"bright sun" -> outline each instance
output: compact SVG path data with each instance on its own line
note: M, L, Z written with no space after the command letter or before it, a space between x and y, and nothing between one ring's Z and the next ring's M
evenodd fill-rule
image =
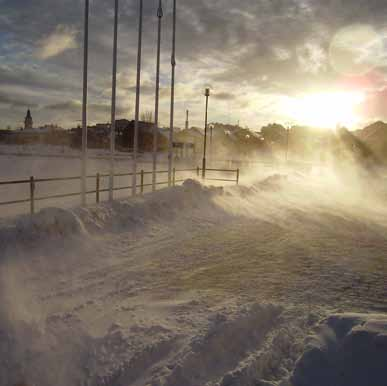
M350 128L355 126L359 123L360 118L357 112L357 108L364 100L364 96L362 93L348 92L328 92L326 93L319 93L306 95L298 98L291 98L287 100L284 107L286 115L290 117L290 119L298 124L322 128L326 128L335 129L338 125Z

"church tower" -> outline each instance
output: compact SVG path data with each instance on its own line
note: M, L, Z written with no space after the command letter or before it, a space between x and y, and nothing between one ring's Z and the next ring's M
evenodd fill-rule
M33 127L33 122L31 114L30 109L28 109L27 114L25 118L25 124L24 129L26 130L30 129L30 131Z

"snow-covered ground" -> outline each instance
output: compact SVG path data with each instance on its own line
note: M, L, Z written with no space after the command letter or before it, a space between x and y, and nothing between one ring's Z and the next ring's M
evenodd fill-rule
M73 157L81 157L81 150L67 146L61 145L33 144L16 145L4 144L0 144L0 155L38 156ZM108 157L111 151L107 148L102 148L100 149L88 149L88 156L95 158L99 158ZM115 155L118 158L125 157L129 157L128 152L124 152L116 150Z
M378 314L358 314L349 313L330 316L326 321L317 327L315 335L309 338L304 352L297 364L291 381L294 385L307 386L311 385L318 386L335 385L339 386L386 385L387 341L387 320L386 315Z
M36 179L49 178L77 177L81 176L81 166L80 151L69 147L42 145L0 145L0 182L20 180L28 181L31 175ZM108 175L110 170L109 151L102 149L88 149L87 174L92 177L87 179L87 190L91 192L96 190L96 173ZM40 182L35 185L35 198L81 192L80 179L71 180ZM30 187L28 182L24 184L10 185L0 185L0 202L23 200L29 199ZM181 172L178 170L194 169L202 163L201 159L186 158L174 160L177 180L195 177L197 172ZM55 206L69 208L79 205L80 201L80 195L57 199L39 200L34 204L38 210L47 207ZM114 168L116 174L127 174L132 172L132 153L116 152ZM0 221L5 217L28 213L31 205L27 202L4 206L0 206ZM163 172L157 175L157 183L167 182L168 177L165 172L168 168L167 152L160 152L157 157L157 170ZM147 152L138 154L138 174L142 169L146 172L152 172L152 153ZM217 160L213 162L209 159L207 165L209 167L235 169L240 166L238 162L224 161ZM246 175L252 166L255 171L259 170L265 173L271 169L271 165L253 163L249 165L244 163L240 172ZM118 188L132 186L132 176L116 176L113 184ZM208 171L208 178L236 179L235 173L221 173ZM126 198L131 195L131 188L114 191L115 198ZM109 178L105 176L100 179L100 190L108 190ZM96 201L96 193L91 193L87 195L88 204ZM151 174L145 174L144 185L151 184L152 180ZM101 192L100 201L108 200L108 192ZM145 186L144 191L147 192L151 191L151 186ZM140 184L141 179L138 175L136 184ZM158 189L165 185L157 185Z
M387 276L387 211L384 202L385 193L368 182L362 185L340 180L329 175L314 176L293 173L288 175L276 175L240 186L208 188L190 179L180 186L132 199L80 209L45 209L31 218L26 216L4 222L0 231L0 386L8 386L23 382L31 386L101 386L187 386L220 385L343 386L386 386Z
M28 180L33 175L35 179L46 178L77 177L81 175L81 167L80 152L76 150L67 148L61 153L62 147L54 146L30 145L22 146L0 145L0 181ZM65 181L40 182L36 184L35 197L40 197L80 192L80 180L69 180ZM93 176L97 173L108 174L110 169L108 151L89 149L87 168L88 175ZM29 183L16 185L0 185L0 202L22 200L29 199ZM80 205L80 196L46 200L36 202L37 209L53 206L68 208ZM132 172L132 163L131 154L117 153L115 163L115 174L126 174ZM0 206L0 218L29 212L29 202L7 206ZM138 171L152 171L152 153L139 154L138 161ZM120 176L115 178L115 187L131 186L132 182L131 176ZM175 161L175 167L178 169L196 168L196 162L192 160ZM160 153L158 157L158 171L164 171L168 169L166 154ZM124 198L131 195L130 189L115 191L115 198ZM96 178L88 178L88 191L94 191L96 187ZM108 189L109 178L105 177L100 180L100 189ZM176 178L180 179L192 177L194 173L177 173ZM157 175L157 182L167 181L167 173ZM96 201L95 194L88 194L87 199L90 204ZM152 177L148 173L144 179L144 184L151 184ZM107 200L109 194L103 191L100 195L100 200ZM145 187L144 191L151 191L150 187ZM140 175L137 179L140 185Z

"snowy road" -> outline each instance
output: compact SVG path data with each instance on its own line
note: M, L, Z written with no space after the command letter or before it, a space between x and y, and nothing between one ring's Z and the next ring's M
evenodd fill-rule
M334 312L387 312L387 211L374 197L364 201L364 189L334 192L335 183L311 181L296 176L289 179L275 177L248 187L231 187L222 192L218 189L208 190L193 183L135 200L76 211L76 215L50 211L31 222L25 221L2 233L7 246L1 272L3 314L0 319L10 332L3 344L12 354L7 362L0 362L0 386L16 383L21 377L37 385L186 385L275 385L289 375L302 351L304 338L318 320ZM36 242L36 234L45 235ZM24 337L14 341L11 336Z

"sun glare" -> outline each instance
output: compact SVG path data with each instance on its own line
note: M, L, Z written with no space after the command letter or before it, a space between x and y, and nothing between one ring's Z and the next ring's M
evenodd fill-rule
M298 124L322 128L335 129L338 125L353 128L360 122L360 118L357 112L357 108L364 100L364 96L362 93L348 92L330 92L326 93L319 93L306 95L298 98L292 98L286 101L285 106L285 112L292 120Z

